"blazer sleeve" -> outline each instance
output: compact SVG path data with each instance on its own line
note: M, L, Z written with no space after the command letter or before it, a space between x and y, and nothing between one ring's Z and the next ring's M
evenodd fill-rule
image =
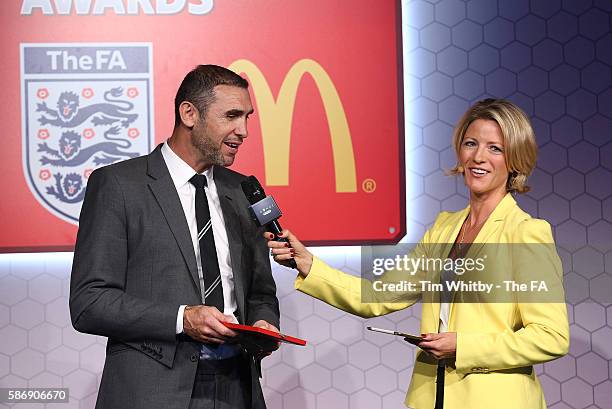
M295 288L300 291L312 296L346 312L366 318L384 315L410 307L420 299L421 293L417 288L413 291L376 291L371 281L346 273L331 267L315 256L311 269L306 278L298 274L295 283ZM392 270L387 272L380 277L381 283L390 284L401 282L411 282L416 283L427 274L424 270L419 270L411 274L405 271ZM422 239L409 254L409 258L422 259L428 251L430 231L427 231Z
M520 255L512 257L514 273L520 276L523 268L525 272L535 273L536 277L546 280L552 295L537 299L538 295L534 294L519 299L516 305L516 311L519 328L515 331L508 330L498 333L477 333L457 332L456 371L466 373L475 370L499 370L527 366L548 361L566 355L569 349L569 326L563 288L563 274L561 262L555 248L550 225L544 220L528 219L521 222L517 228L513 246L517 246ZM529 282L530 277L518 277L524 282ZM535 263L536 269L530 263Z
M126 293L127 274L130 268L128 261L128 235L126 209L123 189L116 177L108 168L102 168L93 172L89 179L81 212L71 276L70 291L70 310L73 326L78 331L115 338L126 342L147 339L174 342L178 306L138 297L134 292Z
M247 324L251 325L259 320L264 320L280 329L280 316L278 300L276 296L276 286L271 271L268 248L265 240L263 237L264 229L254 229L255 232L249 241L253 247L252 265L248 266L252 272L250 290L247 296L246 302L247 308ZM253 224L249 219L246 223Z

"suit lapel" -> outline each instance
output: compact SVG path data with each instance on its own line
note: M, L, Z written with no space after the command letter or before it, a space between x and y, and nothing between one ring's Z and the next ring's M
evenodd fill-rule
M435 254L436 257L444 258L448 257L451 249L458 236L462 224L469 212L469 206L458 212L447 222L447 226L436 239L436 243L443 243L444 247L439 254ZM432 300L431 305L434 318L434 323L437 329L439 328L440 310L440 295L436 293L435 295L436 299ZM440 275L439 273L434 277L432 278L432 282L439 283L441 279Z
M502 200L498 204L486 221L482 228L474 239L465 258L476 259L485 244L496 243L500 242L498 233L502 226L505 218L516 205L515 201L510 193L507 193ZM456 293L453 293L452 301L450 305L449 316L449 330L451 326L450 323L452 319L455 307L455 297Z
M213 174L220 202L229 245L232 272L234 277L234 289L237 303L240 313L241 322L244 318L245 307L243 302L244 298L243 257L243 247L241 222L238 211L236 209L237 201L236 194L244 194L240 191L237 191L237 188L232 186L227 176L227 171L223 167L215 166Z
M468 252L469 257L474 258L478 255L486 243L494 242L498 242L500 238L495 238L494 234L499 231L503 223L502 223L505 218L516 205L515 201L510 193L507 193L502 200L498 204L485 223L475 239Z
M148 184L163 213L167 223L176 241L196 287L199 289L199 283L195 253L189 229L179 197L161 153L161 144L148 156L148 174L154 179Z

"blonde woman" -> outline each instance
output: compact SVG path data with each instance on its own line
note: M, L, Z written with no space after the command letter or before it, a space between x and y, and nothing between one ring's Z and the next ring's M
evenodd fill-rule
M441 212L415 249L418 255L426 255L433 246L445 243L446 254L451 260L476 252L484 245L522 244L528 246L543 245L532 258L537 264L537 271L556 283L556 296L542 302L512 297L502 302L455 302L434 297L422 306L421 333L425 336L420 343L405 404L415 409L504 408L515 409L546 408L545 399L532 365L564 356L569 350L569 327L563 295L561 263L555 249L550 225L546 221L533 218L518 207L512 195L528 192L527 179L535 166L537 150L534 133L525 113L509 101L498 99L487 99L474 104L464 115L454 130L453 143L457 157L457 164L449 173L462 176L469 191L469 202L466 208L457 212ZM362 279L334 269L310 253L290 231L284 231L283 236L289 239L289 246L270 240L274 237L267 232L268 245L275 261L282 264L293 257L299 272L294 285L297 289L345 311L363 317L379 316L408 307L420 298L412 295L390 300L380 296L379 302L362 302L365 298L363 292L369 288ZM519 262L515 258L499 255L494 259L498 269L514 270Z

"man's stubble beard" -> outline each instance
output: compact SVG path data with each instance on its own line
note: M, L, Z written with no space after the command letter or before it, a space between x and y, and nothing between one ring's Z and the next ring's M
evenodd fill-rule
M199 123L192 129L191 140L192 145L201 153L203 161L207 164L212 165L225 166L224 158L220 147L208 136L203 128Z

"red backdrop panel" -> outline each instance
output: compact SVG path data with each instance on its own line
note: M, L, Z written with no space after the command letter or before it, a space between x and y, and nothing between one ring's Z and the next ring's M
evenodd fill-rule
M170 15L119 15L109 7L103 15L57 14L54 1L48 0L55 14L45 16L38 7L29 15L21 15L21 1L5 2L0 13L3 34L0 47L4 60L0 67L0 83L3 90L0 118L5 136L2 152L2 174L0 189L5 194L0 204L0 248L4 251L71 249L76 235L77 223L59 217L44 206L28 184L24 152L23 115L25 97L22 93L23 74L20 69L20 44L111 43L149 43L152 51L152 106L149 113L155 130L150 142L152 146L165 140L172 132L174 94L185 73L201 62L228 66L243 59L257 67L265 79L275 101L290 71L299 60L310 59L323 70L337 92L349 131L354 163L354 190L345 192L337 191L329 123L324 106L332 100L321 96L322 76L311 72L304 74L295 93L295 104L290 124L291 133L287 185L267 184L260 114L266 115L263 97L250 88L256 113L249 122L249 137L241 148L233 169L257 176L285 213L281 222L309 244L356 244L397 242L403 235L405 226L401 44L399 1L372 2L368 0L270 1L215 1L211 11L202 15L189 14L186 3L181 12ZM242 74L254 84L253 71ZM330 108L332 118L343 113Z

